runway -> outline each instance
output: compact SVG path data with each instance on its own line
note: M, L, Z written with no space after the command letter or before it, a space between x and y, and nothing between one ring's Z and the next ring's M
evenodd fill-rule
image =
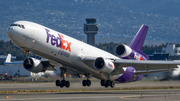
M0 84L0 91L24 90L46 90L50 89L54 90L61 89L68 89L74 91L72 90L81 89L86 91L84 92L65 92L61 93L57 92L39 93L26 93L6 94L0 94L0 101L17 101L21 100L32 101L78 101L126 101L140 101L138 100L145 101L179 101L180 97L180 90L128 90L122 91L114 90L110 88L105 88L100 86L99 82L93 82L91 86L92 87L82 87L82 86L81 82L76 82L72 84L70 88L62 88L56 87L54 83L27 83L7 84ZM180 85L180 81L175 81L155 82L148 82L140 81L142 82L137 82L122 84L118 84L114 87L117 88L121 88L140 87L168 87L172 86L172 87ZM103 89L101 90L96 90L98 89Z
M140 91L115 91L91 92L77 92L59 93L37 93L13 94L1 94L0 97L0 101L20 101L18 100L35 101L68 101L141 101L139 100L146 101L179 101L180 97L180 90L145 90Z
M0 83L0 91L4 91L21 90L46 90L53 89L51 90L62 89L66 89L68 88L64 88L56 87L54 82L52 83L6 83L8 84L4 83ZM148 81L144 82L146 81L139 81L137 82L127 83L117 84L116 83L115 88L129 88L133 87L137 88L142 87L168 87L172 86L173 87L180 86L180 81L165 81L161 82L155 81L157 82ZM107 89L108 91L109 87L108 89L101 86L100 87L100 82L92 82L91 86L89 87L83 87L81 82L71 82L71 84L69 88L67 89Z

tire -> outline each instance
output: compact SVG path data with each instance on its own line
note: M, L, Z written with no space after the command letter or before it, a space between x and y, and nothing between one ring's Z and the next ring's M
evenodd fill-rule
M55 84L56 86L60 86L60 81L58 80L56 80Z
M64 86L62 82L60 82L60 88L63 88Z
M115 87L115 84L112 80L111 82L111 86L110 84L111 88L113 88Z
M105 84L105 88L108 88L108 84Z
M105 80L101 80L101 86L105 86Z
M109 87L111 85L111 81L109 80L107 80L106 83Z
M82 85L85 87L87 85L87 81L85 80L83 80Z
M87 85L87 86L91 86L91 81L89 80L86 81Z
M71 82L67 81L65 83L66 88L69 88L70 87L70 83Z
M62 80L61 83L64 87L66 83L66 81L64 80Z

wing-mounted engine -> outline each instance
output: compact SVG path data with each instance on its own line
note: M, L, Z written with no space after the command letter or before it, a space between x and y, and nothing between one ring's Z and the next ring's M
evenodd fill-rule
M29 71L35 73L37 73L45 71L45 67L44 69L43 65L40 60L33 58L26 58L23 63L24 68Z
M95 69L99 70L100 71L105 73L109 73L113 71L115 69L114 62L113 64L112 60L101 58L103 57L98 57L100 58L96 58L95 62L94 60L94 65Z
M129 46L123 44L119 45L116 49L116 54L120 56L121 57L126 57L130 55L132 51L132 50Z

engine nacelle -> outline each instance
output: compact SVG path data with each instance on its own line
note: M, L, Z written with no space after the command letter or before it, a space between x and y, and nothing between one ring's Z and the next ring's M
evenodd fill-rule
M42 64L40 60L33 58L26 58L23 63L24 68L29 71L34 73L38 73L43 71L43 69L44 69Z
M100 57L98 58L96 58L95 62L94 60L94 65L95 69L99 70L100 71L105 73L109 73L113 71L115 68L114 63L110 60L105 60L104 58Z
M121 57L126 57L130 55L132 51L132 50L129 46L122 44L123 45L119 45L116 49L116 54L120 56Z

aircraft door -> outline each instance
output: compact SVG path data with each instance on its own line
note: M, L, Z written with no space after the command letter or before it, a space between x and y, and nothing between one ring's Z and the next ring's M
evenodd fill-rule
M34 34L34 30L32 29L28 29L27 35L25 41L25 43L29 44L29 47L32 48L33 48L37 41L37 39Z

